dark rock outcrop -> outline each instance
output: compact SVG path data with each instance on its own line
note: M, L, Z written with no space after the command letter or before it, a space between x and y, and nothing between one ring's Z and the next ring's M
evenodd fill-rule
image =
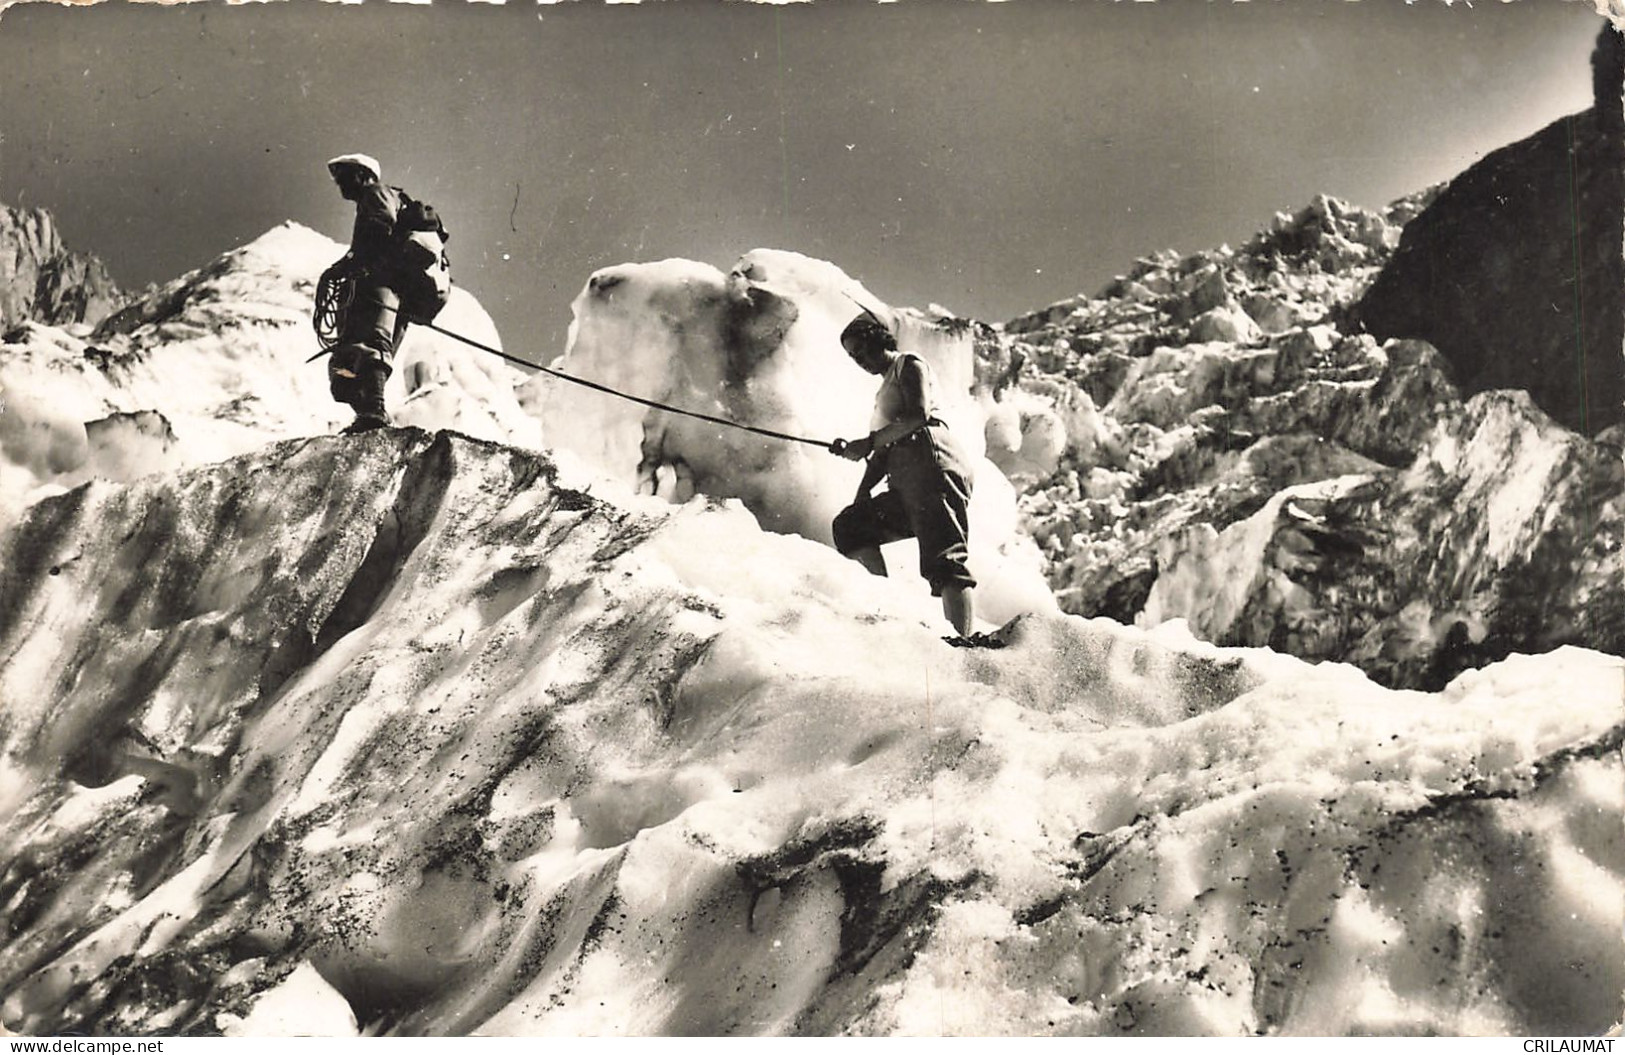
M1621 119L1622 36L1605 26L1592 59L1597 104L1590 110L1560 119L1529 138L1495 151L1451 181L1434 203L1406 226L1398 249L1356 309L1356 316L1375 337L1416 337L1436 345L1451 364L1464 395L1500 388L1525 389L1543 410L1568 427L1589 435L1625 420L1625 333L1625 267L1622 263L1622 204L1625 200L1625 122Z
M49 213L40 209L26 210L0 205L0 326L8 329L28 320L58 326L80 323L94 326L116 309L124 297L99 259L67 250Z

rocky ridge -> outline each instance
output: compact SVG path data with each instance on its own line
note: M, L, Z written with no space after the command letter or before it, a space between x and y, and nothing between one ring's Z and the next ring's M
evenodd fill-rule
M100 260L66 249L51 214L42 209L23 209L0 205L0 333L29 320L57 326L80 324L93 327L118 308L125 299Z

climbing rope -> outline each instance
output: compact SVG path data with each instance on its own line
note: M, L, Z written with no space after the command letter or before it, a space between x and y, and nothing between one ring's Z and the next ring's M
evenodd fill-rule
M797 436L673 406L622 392L599 383L514 357L500 350L430 322L412 318L413 322L527 369L538 370L548 375L610 395L656 409L773 438L818 446L839 454L847 446L843 440L825 441ZM337 269L328 269L318 283L313 310L313 322L321 349L309 362L328 353L339 341L345 313L354 299L355 287L353 277Z
M313 308L313 323L321 349L324 353L337 344L342 330L345 315L354 299L355 285L352 277L340 270L331 268L322 274L318 283Z
M673 406L622 392L596 382L523 360L435 324L419 322L428 328L525 368L537 370L554 377L623 399L656 409L774 438L818 446L838 453L845 445L842 440L826 441L797 436Z

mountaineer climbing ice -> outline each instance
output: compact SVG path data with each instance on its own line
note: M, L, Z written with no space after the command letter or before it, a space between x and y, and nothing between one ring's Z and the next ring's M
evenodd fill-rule
M366 154L347 154L331 159L326 166L343 197L357 206L349 250L324 273L318 286L316 327L331 355L327 370L333 399L353 406L356 418L343 432L358 433L388 425L383 389L392 371L391 361L410 321L429 322L443 307L449 294L449 264L443 246L449 237L432 207L411 198L403 189L383 184L380 163Z
M973 633L975 580L968 569L968 506L973 482L970 462L936 412L935 381L929 365L916 354L899 352L893 332L867 311L845 327L839 340L849 356L865 371L882 377L868 436L851 441L836 440L830 448L849 460L866 462L855 500L833 519L835 548L876 575L888 574L881 545L911 537L918 539L921 572L957 634L944 639L957 646L996 647L1003 643L990 635ZM873 492L883 479L889 486L878 494Z

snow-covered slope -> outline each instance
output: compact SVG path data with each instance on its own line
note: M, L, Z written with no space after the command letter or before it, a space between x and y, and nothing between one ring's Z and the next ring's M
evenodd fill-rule
M1107 297L1057 307L1001 332L963 319L886 308L832 265L770 250L750 253L730 273L680 260L601 270L582 292L565 367L653 398L821 439L864 431L873 383L844 361L833 338L859 301L889 313L942 377L955 427L987 448L976 535L1007 648L966 652L943 644L940 611L918 581L873 578L818 540L856 470L810 445L759 442L534 379L451 340L414 330L391 382L390 409L408 427L343 438L308 323L312 284L339 246L291 224L132 304L92 332L28 324L0 352L0 1026L25 1033L904 1034L1599 1033L1620 1021L1625 917L1625 665L1616 648L1554 647L1618 632L1618 537L1579 517L1618 514L1618 461L1505 392L1461 402L1431 347L1344 334L1337 309L1379 263L1404 213L1376 219L1327 200L1280 222L1247 251L1145 261ZM1027 487L1022 511L1052 557L1069 605L1092 590L1125 621L1065 615L1010 588L1036 576L1004 475ZM1197 634L1348 657L1429 692L1383 687L1355 666L1201 642ZM461 293L442 322L495 345L490 319Z
M0 546L0 688L3 724L0 1022L18 1032L787 1033L1590 1033L1618 1022L1622 987L1621 660L1573 648L1468 672L1438 694L1384 690L1347 665L1312 666L1262 650L1218 650L1177 633L1049 614L1016 621L1005 650L969 653L942 645L920 604L814 542L762 532L738 504L594 497L541 455L439 432L287 440L236 459L126 485L99 483L37 503Z
M31 499L95 478L129 480L150 472L220 460L288 436L333 432L350 418L349 409L331 401L322 362L306 363L319 349L309 319L316 279L344 248L310 229L289 223L121 309L90 334L29 322L6 332L0 355L0 525ZM540 443L539 427L512 396L519 372L500 360L422 327L410 327L386 393L393 415L400 424L456 428L468 434L531 445ZM470 294L457 290L438 323L474 339L501 347L493 323Z

